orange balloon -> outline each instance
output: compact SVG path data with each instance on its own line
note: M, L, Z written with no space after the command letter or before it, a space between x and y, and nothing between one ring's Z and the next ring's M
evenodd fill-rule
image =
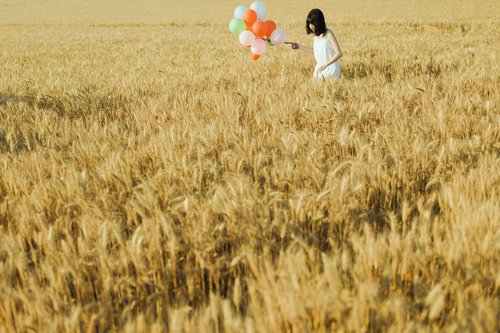
M253 32L256 37L257 38L261 38L265 36L267 32L267 27L265 23L260 21L258 21L254 23L252 27L253 28Z
M270 20L266 21L265 22L266 28L266 32L265 36L266 36L270 37L272 33L277 27L276 23L274 21Z
M248 9L243 15L243 20L247 26L247 27L251 27L257 20L257 13L252 9Z
M251 59L255 61L259 60L260 56L261 55L254 54L252 54L251 58L253 58Z

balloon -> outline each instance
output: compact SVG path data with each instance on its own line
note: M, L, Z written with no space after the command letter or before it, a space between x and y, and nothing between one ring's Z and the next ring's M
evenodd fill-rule
M247 27L251 27L257 20L257 14L254 10L250 9L249 9L243 14L243 18L242 18L245 23Z
M258 17L258 18L262 19L264 15L265 11L265 4L261 1L256 1L251 4L250 9L252 9L257 13Z
M285 31L279 28L278 28L270 35L271 42L277 46L282 45L286 40L286 35Z
M275 22L271 20L269 20L264 22L266 26L266 32L265 36L266 36L270 37L271 35L277 27Z
M265 52L268 46L278 46L283 44L286 40L286 34L284 30L277 27L276 23L272 20L265 20L264 17L266 7L263 1L255 1L248 7L241 5L234 8L234 17L229 24L229 29L233 34L237 34L240 43L245 46L251 49L251 59L255 61L260 59L261 55Z
M246 31L241 32L239 36L239 40L242 45L246 46L250 46L253 41L255 40L255 35L250 31Z
M238 35L242 32L246 30L246 26L242 19L234 18L230 21L229 26L229 30L234 34Z
M255 37L260 38L265 36L267 31L267 27L265 23L260 21L258 21L253 24L252 28L255 35Z
M255 39L251 44L251 50L253 54L260 55L264 53L266 49L266 42L262 39Z
M237 7L236 7L234 11L234 17L236 18L243 19L243 14L249 9L245 6L241 5Z

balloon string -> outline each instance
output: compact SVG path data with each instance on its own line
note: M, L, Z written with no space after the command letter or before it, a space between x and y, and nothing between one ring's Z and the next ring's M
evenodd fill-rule
M260 38L267 42L271 43L272 42L270 38ZM294 44L291 42L284 42L284 44Z

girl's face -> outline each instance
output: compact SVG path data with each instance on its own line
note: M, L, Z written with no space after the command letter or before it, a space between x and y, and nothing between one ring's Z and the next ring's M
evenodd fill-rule
M314 33L315 29L315 28L313 24L309 24L309 26L312 32L313 31Z

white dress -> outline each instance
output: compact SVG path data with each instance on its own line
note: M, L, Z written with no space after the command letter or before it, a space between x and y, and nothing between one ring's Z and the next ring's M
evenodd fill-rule
M322 65L326 63L336 54L329 40L325 37L321 37L315 36L314 39L314 47L313 45L314 54L317 64L314 71L313 78L323 80L327 78L340 78L340 65L338 60L334 63L329 66L322 72L318 74L318 68Z

